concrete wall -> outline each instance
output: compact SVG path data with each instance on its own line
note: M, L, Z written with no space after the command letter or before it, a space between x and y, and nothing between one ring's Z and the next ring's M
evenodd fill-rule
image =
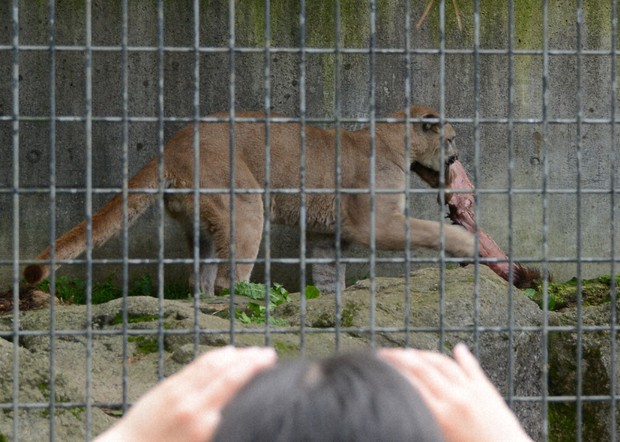
M549 163L548 188L570 192L554 192L547 197L548 257L576 259L577 255L577 230L580 226L582 257L610 259L611 209L610 197L612 154L610 125L584 124L578 141L576 124L549 124L547 145L541 124L514 124L513 139L514 169L509 183L509 129L505 123L481 123L477 150L474 124L456 124L462 160L472 174L478 162L478 189L541 189L544 181L544 159ZM19 257L30 260L49 242L49 195L26 190L49 186L49 122L26 118L50 115L49 52L22 48L19 54L19 152L19 166L12 163L12 71L10 2L0 2L0 189L11 190L14 172L19 170L19 220ZM509 57L503 54L481 53L477 72L473 54L448 53L444 55L417 53L412 56L412 99L439 108L441 92L445 93L445 116L474 118L478 98L481 119L503 119L509 116ZM549 119L575 119L580 85L583 117L605 120L611 116L612 60L609 55L586 55L581 58L581 78L578 57L559 53L549 56ZM338 88L343 117L367 117L369 106L369 55L344 53L337 64L333 54L307 54L306 90L308 117L333 117ZM540 193L514 194L510 208L507 194L480 194L480 223L506 250L511 226L515 258L543 258L543 219L544 199ZM520 52L512 58L513 117L538 121L543 117L543 56ZM83 52L58 48L56 52L56 112L59 117L85 115L85 58ZM121 51L94 50L92 62L93 116L122 116ZM164 116L192 117L194 54L183 51L168 51L164 58ZM129 115L157 117L158 53L147 50L129 52ZM85 123L58 121L56 127L58 189L85 186ZM122 123L94 121L92 126L94 187L120 187ZM201 53L199 67L200 115L229 109L229 58L227 53ZM405 62L402 54L376 54L376 115L384 116L405 106ZM299 116L299 54L278 52L270 57L273 111ZM236 53L236 109L264 109L264 53ZM509 46L508 10L503 2L480 0L480 48L506 50ZM566 0L549 1L549 49L572 50L578 47L575 4ZM513 45L515 50L539 50L543 49L542 10L538 2L516 2ZM378 1L376 16L376 43L378 48L404 48L404 0ZM56 44L64 48L85 44L85 5L81 0L57 0ZM329 0L307 0L306 46L329 49L335 45L333 3ZM341 47L366 48L370 37L369 7L358 1L341 0ZM130 0L129 5L129 43L132 47L157 46L157 1ZM601 2L584 2L583 49L611 50L611 7ZM271 1L271 47L299 47L300 35L297 3L283 0ZM200 1L200 46L226 47L228 39L228 4L222 0ZM236 1L236 46L258 48L265 45L263 2ZM108 47L121 44L121 2L93 0L93 45ZM165 47L191 47L193 23L192 1L165 1ZM129 168L132 175L158 150L157 122L136 122L129 125ZM21 2L19 45L47 45L47 4L42 1ZM446 49L472 49L475 43L473 2L459 1L463 30L458 31L452 2L446 2ZM0 281L6 286L12 279L13 195L0 192ZM438 1L421 29L414 28L427 2L412 2L411 40L413 49L437 49L440 45ZM156 257L158 212L153 209L130 233L130 257ZM84 195L58 193L56 227L62 233L84 217ZM299 240L292 229L278 229L273 238L273 256L297 257ZM439 219L442 215L433 195L414 197L413 211L417 217ZM167 220L166 257L190 257L171 221ZM272 280L294 285L298 266L274 266ZM551 264L550 269L559 281L576 275L575 262ZM584 277L610 272L610 264L583 264ZM113 241L94 256L120 258L121 242ZM165 125L163 138L168 139L182 124L171 122ZM167 279L183 274L180 264L166 269ZM600 193L582 193L579 214L575 190L579 181L582 189ZM95 210L110 196L97 194L92 200ZM445 67L445 88L439 83L442 59ZM402 269L382 265L380 272L397 273ZM113 270L107 267L98 271L104 276ZM361 267L353 278L369 271ZM476 71L480 81L476 98ZM417 178L412 185L423 187Z

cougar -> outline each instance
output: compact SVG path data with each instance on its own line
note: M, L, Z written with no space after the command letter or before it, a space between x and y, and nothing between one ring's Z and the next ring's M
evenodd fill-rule
M409 160L406 156L405 111L389 116L399 122L376 122L375 127L375 194L374 198L375 224L374 240L377 250L403 250L406 246L406 223L410 231L410 246L438 249L440 245L440 222L404 217L406 174L408 168L419 174L431 186L437 187L442 167L446 181L450 179L449 167L457 158L454 130L450 124L444 124L442 137L439 123L427 122L411 123ZM263 112L238 112L235 117L254 121L234 121L234 188L244 190L234 195L234 259L244 261L234 265L234 281L248 280L261 242L264 221L265 149L266 132ZM200 163L198 183L201 189L222 189L220 193L201 193L199 197L200 239L198 245L201 259L229 258L231 249L230 140L230 122L201 123L198 130ZM344 242L371 243L371 197L370 193L371 131L367 128L353 131L339 129L341 179L340 210L341 238ZM336 211L336 131L305 125L305 221L308 233L334 234L338 217ZM272 121L269 126L270 172L269 212L272 223L296 226L300 221L301 195L293 189L300 189L301 127L300 123ZM192 189L194 185L194 125L188 125L175 134L166 144L163 155L165 188L170 189ZM128 182L127 212L128 224L134 223L159 196L151 190L159 188L158 158L154 158ZM122 229L122 197L118 194L92 216L92 243L95 248L102 245ZM165 194L166 209L171 216L180 222L190 246L194 247L194 193L169 193ZM55 240L55 259L61 261L75 258L86 249L86 224L85 220ZM228 264L200 263L199 288L207 295L230 286L230 269ZM471 257L474 252L474 237L460 226L444 225L445 251L452 256ZM36 284L49 275L51 263L37 263L25 267L24 276L27 283ZM439 114L426 106L415 105L410 108L410 117L437 119ZM41 261L49 261L51 252L49 246L35 258ZM220 113L213 116L226 119L230 114ZM138 193L145 188L151 193ZM442 156L442 138L445 142Z

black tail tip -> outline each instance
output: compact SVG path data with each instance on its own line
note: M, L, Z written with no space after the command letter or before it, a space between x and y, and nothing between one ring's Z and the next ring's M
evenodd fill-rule
M23 275L27 283L32 284L32 285L40 283L43 279L45 275L44 274L44 270L42 266L37 264L33 264L26 267L23 273Z
M517 288L521 289L532 288L539 286L543 280L543 276L541 272L537 269L517 264L514 275L514 284ZM550 283L553 280L552 275L548 274L547 278Z

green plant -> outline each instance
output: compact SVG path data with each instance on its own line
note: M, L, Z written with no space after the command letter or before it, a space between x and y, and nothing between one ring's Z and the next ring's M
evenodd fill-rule
M107 302L122 297L122 290L116 286L115 281L115 274L111 273L104 279L97 282L93 284L92 293L92 304L99 304Z
M85 303L85 289L86 285L84 281L76 278L70 278L66 276L57 276L55 283L55 296L59 299L71 303L81 304ZM51 292L51 283L49 279L45 279L39 286L39 289L45 292Z
M127 341L135 344L134 356L146 355L152 353L158 352L159 346L157 338L150 338L142 336L129 336Z
M146 273L141 276L133 280L129 292L129 296L153 296L155 290L152 283L151 276Z
M140 315L138 316L129 316L127 319L127 323L131 324L133 323L152 322L160 320L158 315ZM118 312L112 322L113 325L123 324L123 316L121 312Z
M609 275L604 275L595 278L582 280L580 286L576 277L564 282L551 282L547 283L547 306L549 310L560 310L571 305L575 305L580 297L583 305L597 305L611 301L611 292L612 280ZM543 287L541 283L538 286L524 290L524 294L530 299L537 303L542 309L543 301ZM620 287L620 276L617 276L615 284L616 290ZM579 285L581 289L581 297L578 291Z
M360 306L357 304L351 301L347 302L342 310L341 317L341 325L345 327L349 327L353 326L354 321L355 317L360 310Z
M64 275L56 278L55 291L55 296L59 299L68 303L77 304L86 304L86 282L78 278L70 278ZM92 303L97 304L104 303L122 296L122 291L114 285L115 276L113 273L104 279L93 284L91 294ZM51 292L51 283L49 279L45 279L39 286L40 291Z
M85 281L79 278L72 278L63 275L56 278L55 291L55 296L59 299L67 303L74 304L86 304L86 289L87 285ZM122 297L123 289L116 284L116 274L112 273L102 280L95 282L92 287L92 304L98 304ZM128 288L128 296L148 296L157 297L157 291L150 275L145 273L133 280ZM189 296L187 288L178 284L171 284L164 287L164 299L185 299ZM51 283L49 279L45 279L38 287L41 290L49 293L51 290Z
M290 301L289 293L281 284L275 283L268 291L265 285L261 283L252 283L244 281L240 281L234 285L235 295L248 297L252 300L247 305L245 309L235 309L235 318L244 323L264 323L269 314L269 323L272 325L287 325L284 321L274 318L270 315L277 306ZM315 286L306 286L304 294L306 299L313 299L321 295L319 291ZM225 289L219 294L221 296L230 294L230 289ZM265 305L267 294L268 298L267 306Z

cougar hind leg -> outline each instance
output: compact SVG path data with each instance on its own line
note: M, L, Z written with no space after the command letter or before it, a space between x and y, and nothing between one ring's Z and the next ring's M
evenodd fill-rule
M200 213L200 228L198 244L200 262L198 273L194 272L193 265L190 271L189 284L190 291L194 291L196 284L196 279L198 279L198 288L201 294L209 296L214 295L215 280L217 272L217 263L207 263L202 261L216 258L216 248L214 243L214 239L209 232L209 227L208 220L204 213ZM180 195L168 195L166 198L166 207L169 214L178 221L184 232L190 252L193 257L195 244L194 231L194 221L193 196ZM205 206L207 202L206 198L201 198L201 206Z
M214 241L210 236L201 232L199 242L199 254L201 262L200 261L198 275L192 267L190 272L189 283L189 287L192 292L196 286L196 275L198 278L198 289L202 295L211 296L215 294L215 281L218 267L217 263L210 263L202 262L202 260L208 260L216 258ZM190 241L188 241L193 253L193 234Z

